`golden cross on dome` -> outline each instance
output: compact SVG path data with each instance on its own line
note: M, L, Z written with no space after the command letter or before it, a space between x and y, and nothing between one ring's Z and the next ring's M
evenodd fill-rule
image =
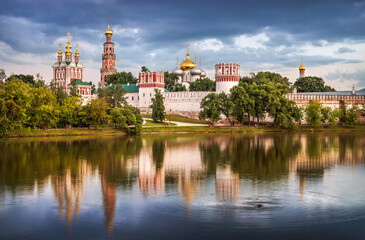
M177 64L178 66L179 59L177 56Z
M68 37L69 40L70 34L69 30L67 33Z
M110 17L108 15L108 29L110 25Z
M202 62L200 57L200 69L201 67L201 62Z
M78 48L78 43L76 43L76 48Z
M61 50L61 43L59 43L59 47Z

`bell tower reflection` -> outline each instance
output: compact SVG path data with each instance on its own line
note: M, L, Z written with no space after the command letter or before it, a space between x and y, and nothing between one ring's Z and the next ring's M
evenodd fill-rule
M107 178L106 178L105 174L101 174L101 184L102 188L103 200L104 213L106 220L106 226L109 233L113 232L114 220L115 213L116 199L116 187L115 183L111 182L108 182Z
M66 222L69 224L71 223L74 215L79 216L81 209L81 202L83 195L84 191L83 180L85 176L91 175L92 171L91 167L86 161L82 161L77 168L77 174L72 174L70 168L55 175L53 183L54 195L58 204L58 214L59 218L65 217Z
M153 195L163 195L165 192L165 178L164 161L165 149L166 141L159 139L153 141L152 148L148 146L145 141L145 147L141 150L139 158L139 185L140 191L144 196Z
M217 165L216 172L216 180L215 184L216 190L216 197L218 201L238 202L240 199L240 183L239 174L233 172L230 165Z

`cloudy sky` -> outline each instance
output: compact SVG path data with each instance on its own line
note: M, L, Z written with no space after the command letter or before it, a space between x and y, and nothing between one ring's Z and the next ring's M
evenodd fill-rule
M56 0L1 0L0 17L0 68L5 69L7 75L14 73L35 74L39 72L48 83L52 78L52 65L56 60L59 42L64 50L68 29L71 34L71 43L75 52L75 43L79 44L80 58L86 67L85 72L86 80L98 83L100 76L102 45L105 41L104 31L107 27L107 17L109 16L117 58L116 64L118 71L130 71L136 76L143 64L151 70L170 71L176 66L176 56L183 60L186 56L186 45L189 41L191 57L202 58L202 67L207 71L209 78L214 78L213 69L216 62L238 62L241 66L241 75L247 75L251 72L264 71L278 72L293 81L298 77L298 68L303 57L307 75L322 77L330 85L339 90L350 89L354 83L357 89L365 87L365 1L339 0L274 0L242 0L208 1L186 0L182 1L166 0Z

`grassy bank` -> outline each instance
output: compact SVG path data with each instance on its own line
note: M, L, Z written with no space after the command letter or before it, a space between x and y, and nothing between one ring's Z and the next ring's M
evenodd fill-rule
M314 128L306 125L300 126L296 129L285 129L269 126L264 126L257 128L251 126L219 127L197 126L180 127L176 126L164 126L158 125L146 128L142 128L141 134L186 133L227 133L250 134L256 134L280 132L286 133L315 132L341 133L346 132L363 132L365 135L365 125L347 126L337 126L325 128L325 127ZM84 136L121 135L127 135L126 131L122 129L108 128L91 129L83 128L76 128L72 129L29 129L16 132L8 137L36 137L59 136Z
M45 136L43 137L50 136L74 136L91 135L95 136L96 135L126 135L127 133L125 130L112 128L86 129L88 128L74 128L72 129L28 129L20 131L17 131L9 137L40 137Z
M187 123L204 124L208 123L206 121L202 121L197 119L188 118L183 116L177 115L171 115L167 114L166 117L167 120L169 121L173 121ZM152 115L150 114L142 114L140 115L144 118L148 118L152 119Z
M276 127L268 126L264 126L256 128L251 126L226 127L203 127L205 126L197 127L173 127L175 126L166 127L142 128L142 134L157 133L177 133L175 132L184 133L245 133L250 134L254 133L285 132L343 132L364 131L365 134L365 125L357 125L355 126L339 126L324 128L326 127L321 127L315 128L308 126L300 126L295 129L284 129Z

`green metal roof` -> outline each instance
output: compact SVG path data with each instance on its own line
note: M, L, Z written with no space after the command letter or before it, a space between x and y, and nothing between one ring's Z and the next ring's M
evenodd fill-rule
M92 86L90 84L82 81L78 79L73 80L70 84L67 85L70 86L73 84L74 81L77 85L79 85Z
M139 88L137 84L133 83L134 84L130 83L129 85L127 84L122 84L122 86L127 92L128 93L132 93L139 92ZM111 86L109 85L108 85L103 88L104 89L108 88ZM164 92L169 92L169 89L168 91L165 87ZM114 86L115 88L115 85Z
M122 86L128 93L139 92L139 87L135 84L128 84L130 85L126 84L122 84Z

